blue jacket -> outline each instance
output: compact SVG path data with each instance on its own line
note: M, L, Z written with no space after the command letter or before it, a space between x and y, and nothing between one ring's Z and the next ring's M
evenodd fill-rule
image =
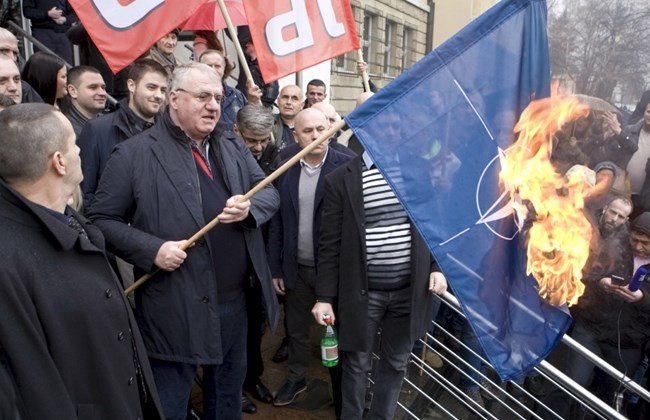
M244 94L240 91L223 83L223 101L221 105L221 111L220 124L224 126L227 131L232 131L233 125L235 124L238 111L247 104L247 100Z
M291 289L295 286L297 276L298 218L299 209L298 192L301 169L300 164L296 164L279 177L276 186L280 194L281 203L280 209L274 216L270 223L268 251L271 271L274 278L283 278L285 286ZM318 244L321 222L321 212L323 200L323 188L326 176L340 166L349 161L351 157L334 149L329 149L318 180L315 194L313 224L313 239L314 255L317 255Z
M95 200L88 215L105 235L107 247L118 256L135 265L137 276L155 270L154 259L164 241L188 239L210 221L204 219L197 168L187 136L176 126L167 112L160 116L152 128L117 146L107 165L98 187ZM136 315L150 358L193 364L221 364L223 360L221 341L217 283L213 273L220 268L214 266L209 242L201 238L187 253L187 258L179 269L169 272L160 270L146 283L135 291ZM279 206L278 192L272 186L268 186L252 197L249 217L241 223L252 272L261 284L265 313L273 329L278 318L278 304L273 288L260 226L270 218ZM244 194L265 177L248 149L237 137L226 137L216 130L210 136L210 152L231 194Z

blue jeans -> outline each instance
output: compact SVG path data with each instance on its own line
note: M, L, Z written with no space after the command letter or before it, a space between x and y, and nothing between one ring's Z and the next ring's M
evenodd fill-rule
M366 334L367 339L371 344L381 327L380 356L374 377L373 396L368 419L392 419L394 414L411 349L413 345L410 336L411 288L392 292L368 291L367 331L359 331L358 334ZM365 406L366 387L372 366L372 351L366 352L347 352L343 353L342 374L342 408L341 419L361 419Z
M203 365L203 391L204 419L208 420L225 419L241 419L241 411L242 389L246 373L246 354L247 322L245 298L243 293L239 298L232 301L218 304L218 311L221 328L221 339L223 359L223 363L219 365ZM193 380L197 369L197 365L154 359L150 359L152 371L166 420L186 420L187 408Z

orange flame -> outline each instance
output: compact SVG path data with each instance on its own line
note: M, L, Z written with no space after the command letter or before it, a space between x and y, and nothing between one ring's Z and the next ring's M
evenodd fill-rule
M527 274L532 274L538 283L540 296L556 306L576 303L584 291L581 272L589 256L589 246L592 234L592 227L582 211L587 187L584 178L579 172L572 174L568 180L556 171L550 160L553 136L563 125L589 113L589 108L573 97L553 96L553 97L532 102L524 111L514 131L519 133L518 140L504 152L502 157L500 178L503 185L510 193L512 205L521 223L532 220L532 225L527 233Z

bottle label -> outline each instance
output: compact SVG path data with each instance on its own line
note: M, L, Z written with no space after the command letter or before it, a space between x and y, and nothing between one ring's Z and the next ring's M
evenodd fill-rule
M327 361L333 361L338 359L338 347L339 346L336 345L332 346L321 346L321 350L322 360Z

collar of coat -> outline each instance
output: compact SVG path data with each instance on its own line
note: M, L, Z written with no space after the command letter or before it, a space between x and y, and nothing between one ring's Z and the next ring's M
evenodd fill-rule
M36 228L42 227L61 247L64 250L71 250L75 245L79 237L78 233L49 213L42 207L28 200L10 187L1 177L0 179L0 196L3 202L0 205L0 214L12 218L20 223ZM97 228L92 225L88 220L73 210L69 209L71 215L77 219L85 230L92 244L90 248L87 240L82 248L89 250L103 249L104 245L103 237ZM5 213L2 209L5 205L16 207L24 213L18 217L16 212L9 212Z

